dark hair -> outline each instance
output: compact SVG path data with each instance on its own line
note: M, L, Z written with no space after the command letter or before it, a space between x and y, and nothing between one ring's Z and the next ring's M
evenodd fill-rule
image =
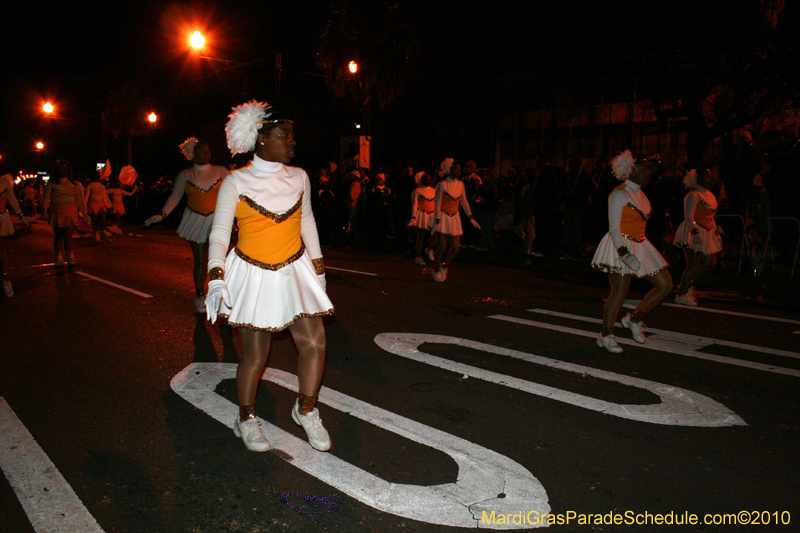
M73 178L73 174L71 165L68 161L64 160L57 160L55 168L53 174L56 183L60 183L61 179L61 173L60 171L61 165L65 165L68 167L69 171L67 179L74 184L75 182Z
M262 125L258 132L260 134L269 135L270 131L286 122L291 122L282 111L271 107L268 110L268 114L264 120L271 121Z
M431 184L431 177L427 172L423 172L423 173L420 177L420 183L424 185L429 187Z

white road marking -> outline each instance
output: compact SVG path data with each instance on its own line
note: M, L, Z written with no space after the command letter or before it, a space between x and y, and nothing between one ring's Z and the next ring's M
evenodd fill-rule
M359 271L342 268L327 266L328 265L325 266L326 270L335 270L353 273L371 276L378 276L378 274L367 272Z
M688 306L672 303L663 302L661 305L671 307L689 310L702 311L721 314L772 321L785 323L800 324L800 321L791 319L744 313L717 309L699 306ZM625 300L623 307L630 309L635 309L639 304L641 300Z
M448 454L458 465L459 470L456 482L432 486L407 485L390 483L342 460L331 453L317 452L306 442L264 420L262 426L275 451L286 452L276 454L293 465L354 498L378 510L411 519L451 527L486 527L480 523L483 512L501 514L536 511L542 516L550 511L547 494L543 486L528 470L505 456L465 440L374 406L323 386L319 394L319 402L404 437ZM238 406L213 391L221 381L235 379L237 365L229 363L192 363L171 379L171 388L180 396L230 428L238 412ZM297 376L275 369L267 368L261 378L293 391L298 392ZM531 527L525 524L518 525L497 525L498 529Z
M82 271L75 271L74 273L100 282L123 290L145 298L151 298L154 296L124 286L92 275L86 273Z
M646 327L648 341L657 339L661 341L674 343L698 350L707 346L715 345L731 347L749 351L771 354L800 360L800 353L777 349L700 336L686 334L654 328ZM602 319L541 309L530 309L527 311L539 314L577 320L597 324L602 324ZM616 327L622 327L618 321Z
M718 427L738 425L747 425L740 417L723 405L703 395L681 388L552 359L532 354L449 336L408 333L383 333L375 336L375 343L388 352L446 370L495 383L543 397L621 418L657 424L702 427ZM452 344L509 357L548 367L615 382L650 391L661 399L661 403L650 405L624 405L605 401L482 369L445 359L420 351L419 346L424 343Z
M800 377L800 370L792 369L748 361L691 350L668 342L655 339L642 344L625 338L617 337L616 339L619 344L634 346L646 349L654 350L706 360L779 374ZM596 339L599 333L541 322L502 315L494 315L487 317L495 319L557 331L570 334Z
M0 397L0 466L14 491L35 531L43 533L104 533L58 470L15 414L4 398Z

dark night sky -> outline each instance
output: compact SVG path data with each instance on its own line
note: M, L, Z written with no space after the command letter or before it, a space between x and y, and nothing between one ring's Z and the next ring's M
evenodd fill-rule
M327 21L329 0L209 2L108 1L100 3L46 2L5 3L0 18L3 37L0 70L0 153L17 150L35 136L54 135L83 138L93 144L99 130L100 105L112 88L135 87L160 115L160 129L148 138L136 139L136 148L162 156L158 144L172 145L197 132L217 135L218 159L225 157L221 127L231 106L252 98L271 101L274 96L274 53L282 52L284 69L315 73L312 45ZM602 75L625 87L652 47L673 47L686 39L701 38L708 26L730 12L730 2L647 1L643 2L515 1L502 0L491 2L418 1L400 2L419 31L420 53L415 83L382 115L384 125L391 128L394 145L386 159L401 160L407 150L409 162L461 150L455 157L476 158L481 166L488 164L488 130L491 126L493 87L497 78L511 72L529 71L555 85L563 81L588 84ZM298 164L310 165L336 157L341 124L350 120L353 111L333 98L321 79L286 71L283 77L280 105L288 105L297 118L307 149ZM264 59L249 66L214 74L216 63L190 56L185 47L186 31L200 28L215 45L204 54L247 62ZM39 107L44 99L52 99L65 119L44 124ZM81 151L81 139L61 143L59 156L70 158L67 152ZM479 138L455 141L475 117ZM136 158L135 165L156 171L154 163ZM109 152L120 154L120 143L109 139ZM73 156L90 160L100 151L94 147L90 154Z

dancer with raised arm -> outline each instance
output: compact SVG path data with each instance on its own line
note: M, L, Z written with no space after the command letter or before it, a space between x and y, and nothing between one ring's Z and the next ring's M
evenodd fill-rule
M613 330L618 314L628 292L632 276L647 279L653 286L635 310L622 318L622 325L630 330L635 342L646 343L642 321L672 290L673 282L667 269L668 263L645 236L646 223L651 213L651 206L641 187L648 184L656 166L654 161L626 150L613 159L612 168L614 177L625 182L613 190L609 196L609 232L602 238L591 263L594 268L608 273L611 291L603 310L602 330L596 344L612 353L621 353L622 349L616 341Z
M160 214L152 216L145 221L146 226L163 221L177 206L185 193L188 197L188 203L177 231L178 235L190 244L194 260L193 275L195 290L195 306L198 313L205 312L204 294L208 259L208 238L212 226L219 188L228 171L227 167L210 164L212 156L209 145L191 137L179 146L185 157L194 162L194 166L179 173L175 181L173 191L162 208Z
M717 199L709 189L714 186L715 180L708 169L691 169L684 178L684 185L690 189L684 199L684 220L678 227L675 234L674 245L683 248L686 260L686 267L682 274L675 303L688 306L697 306L697 300L693 293L693 285L715 268L718 262L717 254L722 251L721 230L716 224L715 217L718 206Z
M322 317L334 313L334 308L326 293L325 269L312 208L312 191L308 177L303 169L287 166L296 153L293 122L265 103L254 100L234 108L225 130L231 154L255 152L252 163L228 175L220 189L209 249L209 289L206 303L208 319L213 323L219 315L227 318L230 325L239 329L242 350L236 378L239 409L233 428L248 450L261 452L269 450L270 444L256 415L256 393L270 350L272 332L289 329L298 351L299 395L291 412L292 419L305 430L312 447L323 452L330 448L331 440L315 406L325 370L326 338ZM228 253L234 216L238 219L239 232L237 246Z

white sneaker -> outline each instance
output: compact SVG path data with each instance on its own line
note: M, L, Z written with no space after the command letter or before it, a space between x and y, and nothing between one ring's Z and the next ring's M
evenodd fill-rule
M320 451L326 451L330 449L331 445L331 441L328 432L324 427L319 416L319 412L316 407L310 412L304 415L299 414L299 403L297 399L290 415L295 423L303 427L308 437L310 445L314 448Z
M120 228L119 227L115 225L116 226L112 226L112 230L115 234L120 235L122 235L123 234Z
M439 282L443 282L446 280L446 276L447 272L446 269L442 268L441 269L433 274L433 277L434 281Z
M199 296L195 298L194 302L196 309L197 313L205 313L206 311L205 298L204 296Z
M426 264L425 260L421 257L416 257L415 262L417 264L422 265L426 265Z
M66 255L66 261L68 266L73 267L75 266L75 259L72 251L68 251Z
M60 253L56 255L54 266L57 268L65 267L66 265Z
M435 256L433 250L429 249L426 249L427 256L430 261L435 261Z
M7 280L2 283L5 296L9 298L13 297L14 293L11 282Z
M100 232L95 232L94 237L94 241L101 244L102 240Z
M687 292L686 294L689 298L692 301L696 304L697 304L697 300L696 296L694 292L694 288L690 287Z
M697 302L691 299L688 295L688 291L686 294L682 295L678 294L675 299L675 303L680 305L689 306L698 306Z
M261 422L256 418L250 418L242 422L237 413L233 428L234 434L242 439L247 449L256 452L267 452L270 448L270 444L263 432L261 428Z
M637 323L632 322L630 318L630 314L627 314L621 321L622 325L630 330L635 341L642 344L646 342L646 338L643 332L643 325L641 322Z
M623 350L616 341L614 335L603 336L600 334L596 342L599 347L604 348L608 351L612 353L621 353Z

